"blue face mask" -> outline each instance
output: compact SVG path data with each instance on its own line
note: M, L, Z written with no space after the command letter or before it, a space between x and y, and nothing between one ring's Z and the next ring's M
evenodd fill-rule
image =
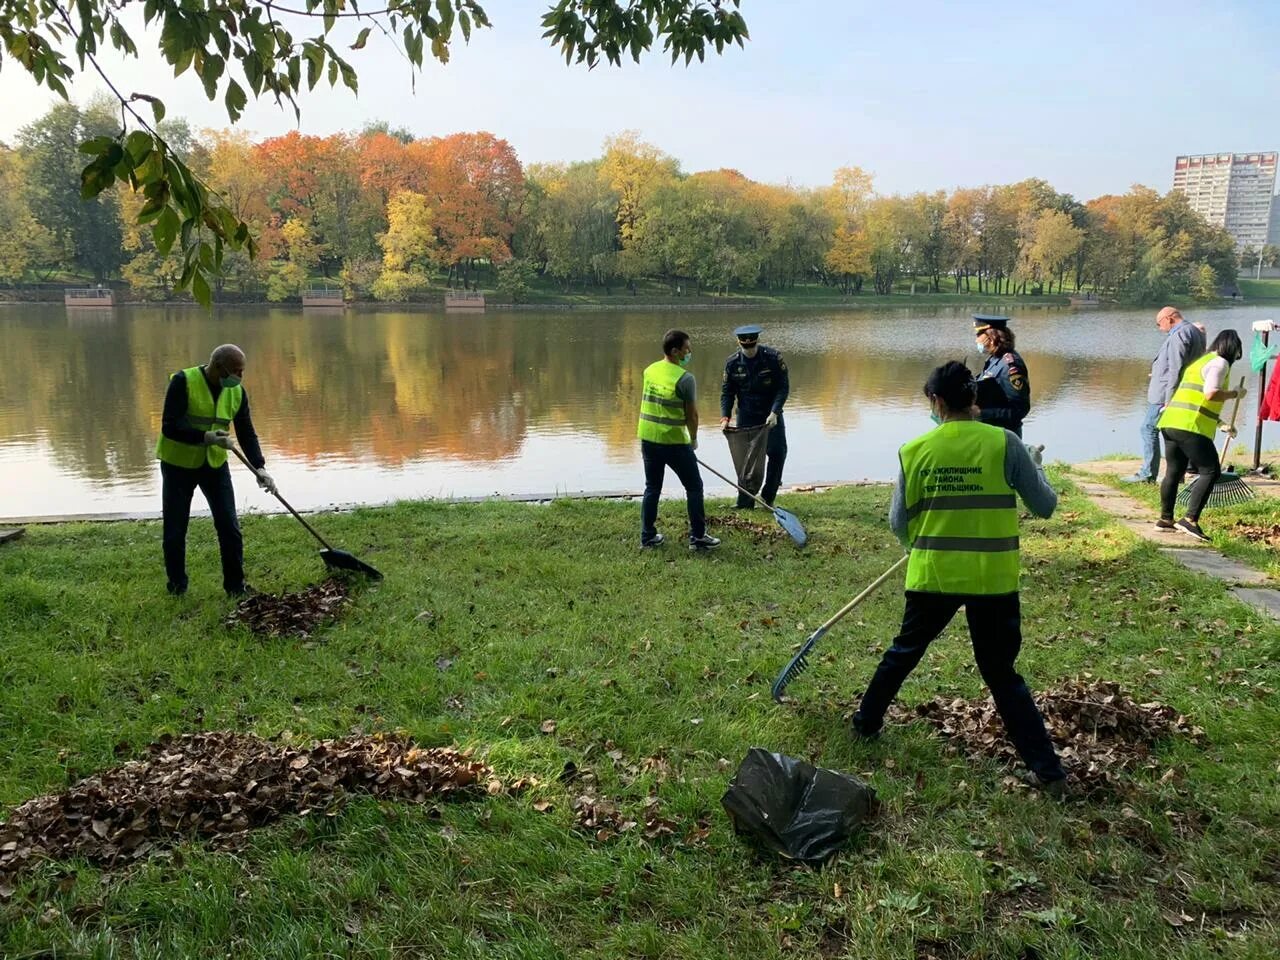
M982 341L975 341L975 347L978 354L985 355L987 352L985 345Z
M679 365L683 367L687 367L692 357L692 351L690 351L682 357L679 362Z
M240 377L233 375L225 376L220 379L220 385L224 388L233 388L238 386L242 383L242 379Z
M935 425L940 425L942 422L940 418L936 413L931 411L930 418Z

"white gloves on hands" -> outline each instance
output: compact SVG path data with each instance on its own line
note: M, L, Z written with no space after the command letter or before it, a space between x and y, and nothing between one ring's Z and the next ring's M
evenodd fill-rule
M231 445L231 440L230 435L227 431L219 430L214 431L207 431L204 435L204 441L206 445L215 446L219 446L225 449L230 449Z
M1237 428L1229 424L1223 423L1219 423L1218 428L1220 431L1225 433L1230 437L1234 439L1238 433Z
M1236 392L1236 396L1238 400L1243 401L1244 397L1247 395L1248 391L1247 387L1241 383L1241 386L1237 388Z
M256 472L258 483L261 488L273 495L277 494L277 490L276 485L273 479L264 468L259 468Z
M777 425L778 420L778 416L776 412L770 411L765 420L765 425L769 427L773 427Z
M1045 448L1044 444L1037 445L1025 444L1025 448L1033 463L1037 466L1042 466L1043 462L1043 452Z

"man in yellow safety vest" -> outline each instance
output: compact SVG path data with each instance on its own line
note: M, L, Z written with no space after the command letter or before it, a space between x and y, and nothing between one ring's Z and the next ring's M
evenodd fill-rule
M641 548L646 549L661 546L666 538L655 529L666 467L671 467L685 488L690 529L689 549L702 551L718 547L721 540L706 534L703 486L695 455L699 418L696 403L696 381L686 369L693 355L689 334L679 330L669 330L663 338L664 358L649 365L644 372L637 435L640 440L646 482L641 511Z
M250 415L248 399L241 382L245 367L245 354L237 345L225 344L214 349L207 364L180 370L171 377L163 408L161 433L155 453L162 465L163 547L169 594L185 594L188 584L185 562L185 545L193 493L198 486L209 504L219 542L224 590L236 597L251 591L244 582L242 537L236 512L234 491L227 460L231 442L229 428L234 422L237 439L253 466L260 486L274 494L275 485L267 471Z

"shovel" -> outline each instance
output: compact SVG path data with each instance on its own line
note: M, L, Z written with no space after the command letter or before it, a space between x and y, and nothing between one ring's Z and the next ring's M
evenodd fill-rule
M767 509L772 512L777 522L798 546L804 546L807 542L807 534L802 524L794 514L769 504L760 497L740 486L701 460L695 457L698 463L718 477L733 486L745 495L750 497Z
M346 551L335 549L276 491L271 491L292 515L324 547L319 553L327 568L353 571L363 573L375 580L380 580L384 577L378 570ZM256 474L254 469L237 445L233 442L229 448L243 464Z

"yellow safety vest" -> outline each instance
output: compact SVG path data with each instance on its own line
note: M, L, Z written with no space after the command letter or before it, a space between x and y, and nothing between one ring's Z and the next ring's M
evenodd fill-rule
M905 589L930 593L996 595L1015 593L1019 587L1019 545L1016 495L1005 476L1006 430L976 421L950 421L904 445L898 453L905 480L910 552Z
M174 376L183 376L186 382L187 406L184 424L199 431L228 430L242 404L243 388L239 386L221 389L216 405L203 370L196 365ZM205 464L217 468L226 463L228 454L224 448L215 445L189 444L167 438L162 433L156 446L156 455L162 462L194 470Z
M684 401L676 394L676 384L688 372L682 367L664 359L651 364L644 370L641 404L637 432L640 439L662 444L690 444Z
M1219 354L1210 351L1189 365L1170 401L1161 414L1157 424L1158 428L1184 429L1213 439L1226 398L1211 401L1206 399L1204 393L1204 369L1209 362L1218 358ZM1223 379L1224 385L1228 382L1230 367Z

